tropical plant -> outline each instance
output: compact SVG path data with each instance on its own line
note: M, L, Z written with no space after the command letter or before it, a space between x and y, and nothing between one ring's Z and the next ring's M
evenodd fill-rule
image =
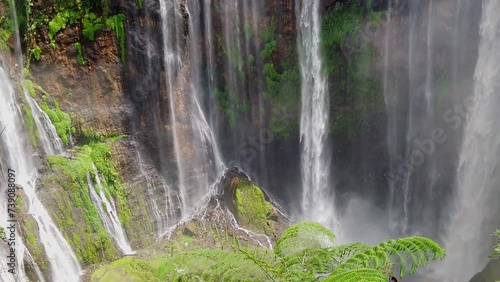
M156 273L157 277L171 281L339 281L346 282L355 281L386 282L395 269L399 270L400 277L413 273L418 267L425 265L431 260L444 259L445 251L436 243L429 239L416 236L384 242L374 247L359 243L340 245L335 245L335 236L327 229L319 224L310 222L300 222L288 228L278 240L273 250L248 246L243 247L239 241L235 239L232 244L233 251L214 249L209 249L180 253L164 261Z

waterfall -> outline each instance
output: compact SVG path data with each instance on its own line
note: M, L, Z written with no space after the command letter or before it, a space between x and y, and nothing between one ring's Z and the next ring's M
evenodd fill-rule
M191 212L198 201L209 192L210 186L224 169L222 158L219 153L212 130L208 124L198 100L202 90L200 83L201 75L201 61L198 49L202 41L201 33L198 22L192 22L200 13L199 3L195 1L188 1L185 5L176 0L160 1L160 12L162 19L164 62L170 112L170 121L176 162L178 185L182 204L181 211L183 218ZM185 42L184 38L185 23L189 26L190 34ZM188 24L184 20L184 14L189 20ZM184 50L188 50L184 59Z
M44 151L46 155L60 155L64 151L62 142L56 131L55 127L50 120L47 114L41 109L37 103L29 94L24 84L23 89L25 98L32 112L33 118L35 122L36 127L39 134L38 138L41 142L41 146Z
M97 168L93 164L93 172L95 176L95 183L98 185L95 188L89 172L87 174L87 182L92 201L98 212L105 229L125 255L136 253L132 249L125 234L125 232L118 217L118 211L106 185L102 185L101 179Z
M487 256L491 252L493 244L491 234L498 226L498 215L500 211L498 201L500 194L498 187L500 168L499 158L500 152L500 122L497 110L500 104L500 67L498 63L500 59L500 19L498 15L500 11L500 2L493 0L484 0L483 5L481 27L480 31L481 37L479 49L479 54L475 71L474 94L467 101L467 122L464 132L464 138L461 148L457 179L457 187L451 219L444 241L448 253L446 259L438 269L442 278L463 280L470 278L484 267L488 260Z
M14 90L11 85L6 72L3 68L0 68L0 119L3 132L1 136L2 146L6 142L8 134L15 129L16 124L12 124L12 119L15 115L19 115L20 112L15 102L12 94ZM23 263L25 248L24 244L21 239L20 235L16 229L15 233L17 237L16 244L17 267L15 276L10 274L5 270L8 262L7 258L3 255L1 256L0 261L2 267L2 271L0 271L0 277L2 281L17 281L26 276ZM2 204L0 207L0 213L1 227L5 228L9 226L7 208L7 198L4 196L7 195L7 184L6 186L1 188L2 192L0 199L2 200ZM9 157L15 157L7 151L2 150L1 158L6 160L10 165L10 161ZM2 254L7 254L9 251L7 247L2 244ZM6 170L7 171L8 167L2 163L2 176ZM9 232L6 228L4 231L7 234ZM9 183L6 181L2 181L2 183ZM9 154L8 156L4 156L5 153Z
M156 232L157 236L162 235L173 223L175 219L175 207L177 202L173 200L174 194L170 187L169 187L162 178L156 179L149 170L145 167L146 163L141 154L139 149L137 149L137 161L139 166L140 176L145 178L147 191L152 209L156 222ZM163 197L158 197L157 189L161 190L159 194L163 194Z
M390 166L390 170L386 176L388 181L387 208L389 227L386 235L391 237L418 234L436 238L447 228L439 224L446 216L448 203L441 201L454 193L455 187L454 182L462 138L462 113L460 107L464 100L472 91L472 81L477 50L477 19L481 10L467 1L455 0L433 1L401 1L393 0L388 3L390 12L385 25L385 35L381 44L384 48L384 74L383 89L387 118L387 144ZM429 223L428 218L436 219Z
M1 106L6 108L1 109L2 117L1 121L6 123L7 127L2 138L4 151L7 155L8 167L16 171L16 184L20 185L29 202L27 204L29 208L28 214L34 218L38 225L40 242L44 247L49 263L53 281L78 281L80 276L81 270L78 260L71 248L37 197L35 187L37 176L37 169L33 162L31 151L26 143L25 134L22 130L22 116L15 99L13 87L8 83L5 73L3 73L6 89L3 89L1 99L3 99ZM28 97L26 89L23 84L24 94L26 98L34 117L42 140L46 140L51 138L50 131L55 140L50 147L48 142L44 152L60 153L57 140L58 138L53 127L43 125L42 120L49 121L32 98ZM21 68L20 72L23 83L24 79L22 68L23 64L19 32L17 29L15 32L15 45L17 64ZM14 26L18 26L16 12L11 12ZM16 11L14 1L11 1L12 11ZM21 269L24 269L21 262ZM35 264L35 271L38 272Z
M301 160L303 193L302 198L302 211L305 217L330 227L335 233L339 234L339 224L335 209L335 201L329 191L333 190L330 184L329 177L330 161L327 150L327 139L329 123L329 116L328 94L326 88L326 80L323 71L320 50L320 31L319 0L306 0L304 1L297 1L299 41L298 45L300 68L302 83L302 103L300 127L302 148L303 148Z
M2 139L5 157L8 162L7 166L16 172L16 183L21 186L28 200L29 210L29 214L33 216L37 223L39 228L39 234L40 240L43 245L48 257L53 281L78 281L81 270L77 259L67 242L57 228L39 200L36 195L35 186L35 182L37 177L36 168L33 163L31 151L25 142L24 134L22 131L22 118L14 96L14 91L12 87L9 83L5 72L2 68L0 74L1 75L2 87L0 106L1 120L7 127L2 135Z

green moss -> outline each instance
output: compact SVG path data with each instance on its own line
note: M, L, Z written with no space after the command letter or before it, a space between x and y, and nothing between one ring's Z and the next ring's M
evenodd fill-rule
M23 114L23 119L24 125L27 131L29 136L29 140L32 146L35 148L37 147L37 140L39 136L39 133L36 127L34 118L32 114L31 108L27 105L26 104L22 106Z
M25 85L27 90L31 97L35 98L36 96L36 92L33 82L30 80L25 80Z
M39 103L40 107L48 116L55 127L58 135L61 139L64 144L67 145L69 144L69 137L71 133L71 118L69 114L64 112L60 110L58 101L54 98L54 107L50 108L47 103L43 101Z
M241 179L236 189L237 218L240 225L258 231L268 233L269 229L267 222L268 217L272 212L273 208L272 204L265 200L265 196L262 190L246 179Z
M115 199L118 209L118 216L123 225L129 225L130 210L127 204L128 193L125 187L120 180L118 171L112 161L112 151L110 146L103 142L95 142L77 148L81 151L77 155L76 159L72 160L68 160L64 158L52 157L49 160L52 166L59 167L63 169L67 174L71 176L72 180L86 186L87 176L87 172L94 176L93 163L104 178L105 184L107 185L110 195ZM89 222L93 222L91 219Z
M64 213L55 215L57 221L61 228L67 232L76 228L82 230L68 234L67 238L75 248L81 261L87 263L95 263L101 261L106 258L112 258L116 256L116 251L111 240L103 227L97 210L91 200L87 184L87 174L95 176L93 165L94 163L103 178L104 185L107 185L111 197L115 199L118 209L118 215L121 222L125 225L129 224L129 220L130 212L127 205L127 199L128 195L123 185L119 179L118 173L111 159L111 148L105 143L93 143L77 148L79 151L74 159L68 159L58 156L48 156L49 165L54 169L60 171L68 177L58 177L56 181L62 186L65 191L69 195L70 203L73 207L59 207ZM74 208L81 210L85 224L84 226L74 226L74 220L75 214L66 211Z
M23 221L23 226L25 230L26 234L26 247L30 250L33 257L41 269L48 270L48 263L45 257L43 246L38 240L36 236L37 232L36 228L33 226L37 223L33 219L29 218Z

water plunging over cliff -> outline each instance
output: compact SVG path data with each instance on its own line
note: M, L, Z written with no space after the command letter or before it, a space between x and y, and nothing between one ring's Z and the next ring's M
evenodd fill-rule
M339 225L335 210L335 203L332 195L334 190L330 185L329 172L330 158L328 157L327 142L329 110L325 76L320 53L320 30L319 1L315 0L297 1L299 42L299 59L302 82L302 104L300 128L302 148L302 183L303 187L302 204L302 210L304 217L317 221L331 228L338 234L339 230Z
M29 202L25 204L29 205L29 214L33 216L37 223L39 228L39 237L50 260L49 264L52 273L53 281L78 281L81 270L77 259L70 247L62 235L37 197L35 189L35 183L37 176L36 169L33 163L31 150L27 149L26 139L22 127L22 118L14 96L14 91L8 81L6 75L2 68L0 73L2 77L1 105L2 121L7 127L2 136L2 145L4 154L7 161L6 166L14 170L16 175L16 183L20 185ZM18 257L18 263L22 263L22 257ZM23 248L21 241L18 248Z
M473 68L477 54L477 20L480 9L468 1L425 1L389 1L390 4L384 39L384 95L387 117L387 140L390 165L390 170L386 176L389 188L387 208L388 212L389 232L393 237L418 233L436 238L447 228L439 223L446 219L447 204L441 200L448 197L455 191L454 180L462 136L464 114L463 103L472 91ZM429 223L428 218L436 219Z
M178 185L181 198L181 212L183 217L188 215L200 199L209 192L210 185L214 182L217 176L224 168L212 131L198 102L198 95L201 90L199 85L200 73L199 62L196 52L187 52L188 56L184 58L184 49L196 51L196 46L200 45L200 33L193 23L189 22L190 33L186 42L184 38L184 16L191 18L190 13L199 14L199 7L194 2L184 6L178 1L160 1L160 9L162 20L164 62L166 78L166 84L169 97L170 121L177 172Z
M479 55L475 71L474 94L467 99L467 107L468 111L457 176L457 189L454 202L451 211L451 219L444 241L447 252L447 258L438 269L442 278L455 279L461 280L465 278L470 278L485 266L493 245L493 239L490 235L499 225L498 215L500 211L498 201L500 194L498 187L500 171L499 157L500 153L500 122L498 112L498 108L500 104L500 67L498 63L500 59L500 20L498 16L500 12L500 2L492 0L485 0L483 4L482 18L480 30L481 37L479 49Z

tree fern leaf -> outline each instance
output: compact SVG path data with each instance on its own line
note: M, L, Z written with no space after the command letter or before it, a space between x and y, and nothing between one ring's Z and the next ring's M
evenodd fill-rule
M284 257L295 252L300 252L306 249L321 249L331 247L334 245L335 236L327 229L318 223L310 222L301 222L291 226L287 229L285 231L277 242L275 248L274 248L276 255Z
M351 270L346 270L334 271L330 276L325 279L320 280L326 282L340 282L338 281L345 282L387 282L387 277L375 269L353 269Z

